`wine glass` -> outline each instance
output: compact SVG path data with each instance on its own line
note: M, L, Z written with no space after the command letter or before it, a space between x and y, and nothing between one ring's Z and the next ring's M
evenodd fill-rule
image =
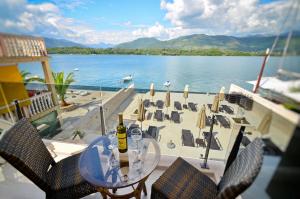
M141 161L140 157L141 153L140 155L141 152L139 144L142 139L142 132L139 128L135 128L133 129L132 129L131 133L131 137L134 142L135 142L136 150L134 150L132 151L133 159L133 168L137 169L138 171L141 167Z
M131 137L134 142L135 142L137 149L139 149L139 146L138 145L142 138L142 132L139 128L135 128L131 130Z
M107 133L107 137L108 137L110 141L110 145L107 147L111 150L112 150L117 147L117 143L116 130L112 130Z

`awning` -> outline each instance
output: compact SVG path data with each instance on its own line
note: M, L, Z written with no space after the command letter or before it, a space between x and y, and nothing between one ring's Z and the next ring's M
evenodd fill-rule
M31 103L24 85L22 77L16 65L12 65L14 66L0 66L0 114L7 113L9 109L5 108L1 108L7 106L7 104L11 104L14 100L19 100L20 102L20 106L25 106L30 104ZM11 105L10 110L14 110L16 106L12 106Z

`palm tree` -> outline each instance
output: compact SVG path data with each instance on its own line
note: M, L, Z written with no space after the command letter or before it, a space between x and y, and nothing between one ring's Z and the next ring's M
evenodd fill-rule
M61 105L64 106L70 105L65 101L65 96L66 92L69 87L71 83L75 82L74 78L74 74L73 72L69 73L68 74L65 78L64 73L65 72L60 72L56 73L52 72L53 78L54 78L55 86L57 92L59 96L61 101Z
M38 82L45 83L45 80L44 79L37 76L31 76L31 73L27 71L23 71L23 69L20 73L22 77L23 81L25 85L31 82L35 82L34 81Z

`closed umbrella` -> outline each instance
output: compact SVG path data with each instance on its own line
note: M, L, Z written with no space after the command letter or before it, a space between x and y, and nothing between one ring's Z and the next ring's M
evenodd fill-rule
M270 112L268 113L264 116L257 129L257 132L258 130L261 134L265 134L269 133L269 131L272 119L272 112Z
M142 122L141 123L141 131L142 129L142 123L145 119L145 113L144 104L142 99L140 99L138 105L138 119L137 117L138 121Z
M170 91L167 91L166 94L165 105L167 108L167 113L168 111L168 107L170 107Z
M197 127L199 128L199 139L200 137L200 133L202 128L203 130L206 126L206 110L205 105L203 105L200 111L199 111L197 123Z
M153 98L155 94L154 88L154 84L152 83L151 82L150 89L150 96L152 97L152 101L153 103Z
M211 110L213 112L218 113L219 109L219 97L217 94L214 98L214 99Z
M225 87L223 87L225 86L221 87L219 94L219 101L223 101L225 97Z
M185 103L186 105L186 100L188 97L189 89L189 85L185 85L183 96L185 99Z

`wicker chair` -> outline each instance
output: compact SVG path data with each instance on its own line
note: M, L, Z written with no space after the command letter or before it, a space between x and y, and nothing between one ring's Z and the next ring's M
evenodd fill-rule
M80 154L74 155L60 161L56 163L50 154L40 137L35 127L26 119L22 119L15 124L12 128L5 133L0 141L0 154L3 158L27 177L41 189L46 192L46 198L52 199L65 198L79 198L90 194L96 192L96 188L82 178L79 172L78 161Z
M195 198L200 199L231 199L235 198L239 195L251 185L259 172L263 161L263 144L262 140L257 138L243 150L240 153L225 173L218 185L215 184L211 179L181 158L178 158L165 172L152 186L151 199L182 198L187 198L191 199Z

